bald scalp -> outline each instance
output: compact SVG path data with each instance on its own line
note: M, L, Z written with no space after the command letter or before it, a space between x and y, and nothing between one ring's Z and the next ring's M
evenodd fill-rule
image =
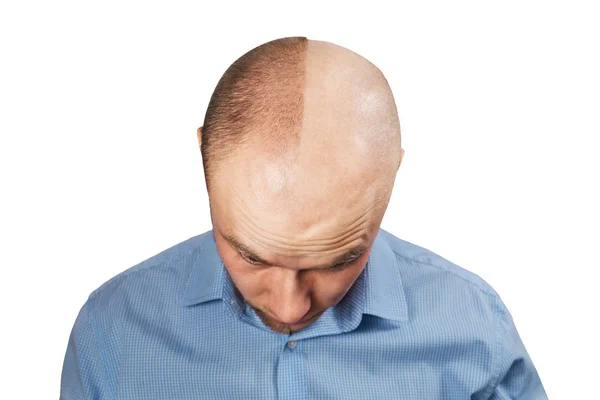
M285 165L289 168L326 163L342 165L361 160L366 165L391 170L399 165L401 157L400 128L393 96L386 79L378 68L356 53L328 42L309 40L304 37L287 37L265 43L251 50L239 58L228 68L219 81L210 100L202 129L201 148L207 188L210 193L219 172L227 170L227 164L246 159L261 157L273 164Z

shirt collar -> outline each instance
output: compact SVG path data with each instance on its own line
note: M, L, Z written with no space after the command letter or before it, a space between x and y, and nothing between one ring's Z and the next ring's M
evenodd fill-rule
M374 243L365 268L353 286L362 285L350 289L361 299L363 314L369 314L397 321L406 321L408 317L407 303L400 273L400 266L396 256L386 239L390 234L380 228ZM238 310L242 310L243 304L240 298L233 294L231 278L225 269L214 240L214 234L211 230L201 235L199 251L194 255L192 270L184 288L182 299L182 306L189 306L218 299L231 298Z
M406 298L401 276L400 265L397 257L387 240L392 235L380 228L378 234L374 242L373 247L364 271L365 275L365 283L364 306L363 313L374 315L384 318L399 321L408 321L408 310Z

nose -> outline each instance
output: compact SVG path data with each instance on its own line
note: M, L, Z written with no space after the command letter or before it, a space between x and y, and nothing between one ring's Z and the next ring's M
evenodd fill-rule
M304 318L311 308L311 303L308 289L305 283L298 276L299 272L292 270L287 270L282 271L275 281L275 286L272 299L271 310L274 314L274 317L282 323L291 325L299 323Z

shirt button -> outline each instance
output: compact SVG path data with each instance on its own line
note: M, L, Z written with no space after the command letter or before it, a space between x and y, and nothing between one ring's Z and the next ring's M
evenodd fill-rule
M296 347L297 343L297 341L291 341L287 343L288 347L292 349Z

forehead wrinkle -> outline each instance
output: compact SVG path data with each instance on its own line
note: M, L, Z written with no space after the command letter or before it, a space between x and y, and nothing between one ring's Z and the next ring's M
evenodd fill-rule
M344 251L341 255L334 257L330 262L309 268L307 269L327 269L335 266L339 264L353 261L361 256L370 248L364 238L359 244L354 246L349 250ZM265 258L257 254L250 246L246 245L231 233L221 233L224 239L233 247L242 253L255 259L261 263L268 266L275 266L275 263L267 261Z
M319 251L324 248L338 245L343 246L358 232L366 230L365 227L372 217L371 209L376 205L373 203L369 203L368 207L355 219L346 224L345 232L330 237L320 238L314 238L313 234L310 229L306 229L304 237L296 239L291 239L287 238L283 235L278 235L260 227L255 221L245 204L241 199L239 201L233 196L240 209L239 216L235 220L238 228L249 233L248 236L253 238L254 241L264 248L273 248L276 252L283 253L300 249ZM269 222L262 219L262 223Z
M343 247L350 243L359 239L366 239L370 220L368 213L364 213L347 226L345 232L336 236L316 239L310 236L297 240L293 239L291 240L281 235L274 234L263 229L253 223L252 219L248 217L249 214L242 211L239 216L226 232L233 233L233 229L237 230L240 235L248 237L253 242L264 249L268 249L275 254L286 256L291 252L300 253L300 256L313 256L315 252L326 252L333 247L338 248Z
M278 236L267 233L276 238L268 238L261 234L257 235L249 225L243 222L237 227L241 228L241 232L247 231L249 233L247 236L252 238L255 243L266 249L270 249L273 253L286 255L290 252L299 252L302 256L311 255L311 252L327 251L331 246L342 247L360 238L363 239L367 236L365 232L357 238L353 236L365 230L366 221L362 221L350 230L346 232L342 235L336 238L316 239L304 239L304 242L318 242L325 241L325 243L308 244L306 243L295 243L287 239L288 244L282 243L281 239L286 240L283 236ZM263 229L258 229L266 233ZM304 251L298 251L299 248Z

